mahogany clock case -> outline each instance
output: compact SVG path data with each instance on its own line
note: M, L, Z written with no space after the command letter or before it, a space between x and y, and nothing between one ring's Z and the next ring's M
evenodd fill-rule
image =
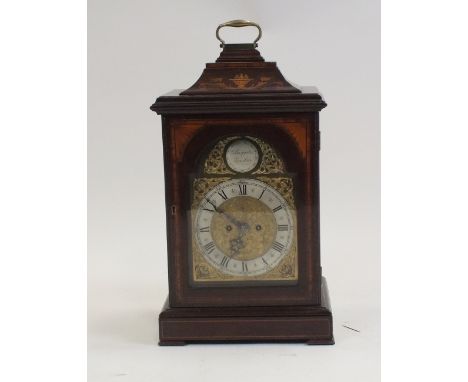
M316 88L298 88L288 83L280 73L275 63L265 62L253 44L225 45L216 63L208 64L199 80L190 88L184 91L176 90L158 98L150 109L162 115L162 127L164 158L169 289L168 300L159 317L160 344L168 345L199 341L304 341L311 344L333 344L332 316L328 300L327 286L321 274L320 256L319 199L319 154L320 146L319 113L326 105ZM270 285L266 283L201 286L191 283L190 251L191 235L191 180L199 167L201 158L220 138L234 136L246 136L257 137L275 148L284 161L287 173L293 174L295 206L297 217L298 282Z

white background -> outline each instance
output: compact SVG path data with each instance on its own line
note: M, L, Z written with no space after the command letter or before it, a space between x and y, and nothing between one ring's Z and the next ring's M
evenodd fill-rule
M380 8L377 0L272 2L192 1L109 1L89 1L88 18L88 259L89 381L110 381L121 375L121 380L138 381L155 379L180 381L184 377L202 381L236 381L249 375L252 380L262 377L274 381L290 377L293 371L296 381L305 381L314 376L320 380L342 380L376 381L380 372L380 174ZM282 73L293 83L318 86L329 106L321 113L322 146L321 157L321 224L323 271L328 280L334 316L336 346L330 347L312 347L299 344L285 345L197 345L170 349L157 347L157 315L168 293L163 172L160 117L148 109L156 97L175 88L187 88L198 78L206 62L213 62L221 52L214 34L218 24L237 17L258 21L264 32L258 48L266 60L277 61ZM220 32L228 42L250 42L255 36L256 28L234 29L225 28ZM353 331L341 325L358 329Z
M0 191L1 266L0 270L2 378L9 381L82 381L86 379L86 167L86 10L84 2L47 1L8 2L2 5L0 28L2 43L0 138L0 165L2 185ZM382 381L466 381L467 310L466 305L466 225L468 184L466 176L467 153L466 148L468 120L465 112L468 58L465 47L467 31L465 3L454 0L438 1L384 0L382 13L383 103L382 200L383 296ZM327 364L317 365L315 350L295 369L289 368L289 380L314 361L317 370ZM187 377L200 375L168 353L175 370L185 368ZM347 356L330 358L329 368L346 368ZM158 348L149 343L144 347L155 353L150 361L156 369L161 363ZM208 359L205 375L220 375L219 367ZM266 373L285 358L277 356L262 370ZM141 352L131 352L134 368L140 368ZM141 376L141 380L166 380L162 374ZM115 348L107 351L108 360L116 356ZM337 375L331 376L315 380L333 381ZM187 357L197 357L198 348Z

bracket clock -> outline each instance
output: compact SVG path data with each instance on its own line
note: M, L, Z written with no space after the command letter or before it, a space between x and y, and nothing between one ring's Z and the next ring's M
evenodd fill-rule
M193 342L236 342L292 341L310 344L333 344L332 317L325 279L321 276L319 221L319 152L320 146L319 111L327 105L314 87L295 87L285 79L274 62L266 62L256 48L262 32L258 24L241 20L235 20L220 25L216 31L222 50L215 63L209 63L193 86L185 90L176 90L158 98L150 109L161 115L164 157L169 289L169 296L159 316L160 345L181 345ZM248 44L226 44L219 35L220 28L254 26L259 32L256 41Z

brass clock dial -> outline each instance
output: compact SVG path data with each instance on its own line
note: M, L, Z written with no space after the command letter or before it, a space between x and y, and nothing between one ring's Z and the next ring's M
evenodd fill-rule
M221 183L208 191L199 206L195 216L194 227L195 240L202 256L210 265L223 274L235 276L258 276L268 273L274 268L288 255L295 240L294 213L290 206L280 193L271 186L256 179L240 179L236 178Z

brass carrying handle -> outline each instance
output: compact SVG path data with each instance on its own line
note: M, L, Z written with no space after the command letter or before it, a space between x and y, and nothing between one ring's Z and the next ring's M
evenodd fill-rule
M219 25L216 30L216 37L221 43L221 47L224 47L225 43L225 41L219 36L219 32L221 28L226 27L236 27L236 28L240 27L253 26L257 28L259 33L257 37L254 41L253 43L256 48L258 46L257 42L259 41L262 36L262 31L260 27L257 23L245 20L232 20L230 21L229 21Z

